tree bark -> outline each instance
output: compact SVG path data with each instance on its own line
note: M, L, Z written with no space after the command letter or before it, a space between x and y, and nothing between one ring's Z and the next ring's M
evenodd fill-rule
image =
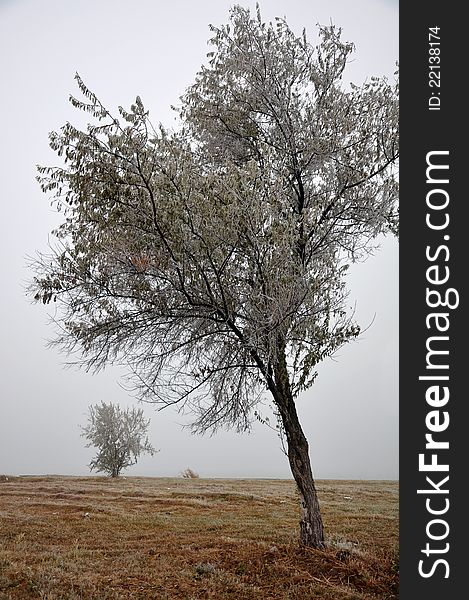
M288 457L292 473L299 491L301 512L300 527L300 543L307 546L321 549L325 548L323 525L319 502L310 462L308 443L300 424L291 390L284 353L278 360L274 369L276 393L274 395L275 402L279 410L286 436L288 451Z

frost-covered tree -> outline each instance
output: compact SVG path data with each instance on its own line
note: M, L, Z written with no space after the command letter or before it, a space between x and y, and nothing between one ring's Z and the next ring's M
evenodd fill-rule
M147 433L150 421L145 419L142 409L133 408L121 409L117 404L100 402L102 403L89 406L88 423L83 428L82 436L88 440L87 447L91 446L97 448L97 454L91 461L89 465L90 469L107 474L112 477L118 477L121 472L131 466L136 464L141 454L147 453L153 455L156 451L148 440Z
M113 116L76 75L83 99L71 98L72 104L95 118L85 131L68 124L50 136L51 147L63 158L64 166L39 169L42 190L53 193L57 209L65 213L52 254L37 260L33 294L42 302L56 301L61 330L56 341L68 351L78 351L86 368L97 369L116 361L127 365L139 396L163 405L175 404L194 414L193 430L203 432L225 426L247 431L263 397L270 396L284 432L289 463L301 497L300 539L305 545L324 547L323 525L305 437L297 413L295 401L316 379L316 365L360 332L347 310L344 278L349 262L365 258L374 249L373 240L381 233L397 231L398 87L374 76L362 85L344 85L342 75L353 50L335 26L320 27L317 47L293 33L283 19L269 25L240 6L233 7L228 25L212 29L212 53L181 100L179 130L173 131L153 127L139 96L129 111L119 108L119 116Z

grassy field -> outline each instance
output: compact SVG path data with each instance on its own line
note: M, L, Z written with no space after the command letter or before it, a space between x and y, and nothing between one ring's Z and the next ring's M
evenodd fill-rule
M302 548L297 544L298 502L293 482L282 480L234 480L147 478L57 477L4 477L0 478L0 599L42 599L47 600L202 599L377 600L398 598L398 483L378 481L318 481L318 488L325 524L328 548L323 552Z

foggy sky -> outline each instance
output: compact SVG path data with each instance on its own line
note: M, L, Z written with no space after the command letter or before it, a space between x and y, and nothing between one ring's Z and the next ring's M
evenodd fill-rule
M0 153L1 232L0 361L0 474L87 474L93 449L85 449L79 426L85 424L88 405L103 400L129 405L135 402L118 383L123 371L113 367L97 375L63 367L67 357L45 344L55 334L47 315L50 308L31 304L24 294L28 278L27 257L47 250L48 234L60 220L35 180L35 164L57 164L59 160L48 147L48 134L69 120L79 123L80 115L67 101L69 93L77 93L73 76L77 70L85 82L112 111L119 105L126 107L140 94L153 122L171 126L175 115L170 109L193 79L208 53L209 23L220 25L228 20L228 8L234 3L223 0L124 1L0 0L1 132ZM397 479L398 475L398 244L387 237L374 257L351 268L349 305L355 306L357 320L367 331L320 366L316 383L297 400L298 412L309 442L314 475L319 478ZM248 436L223 431L212 437L195 436L180 427L189 420L171 407L157 413L153 405L142 405L151 422L150 439L160 452L127 471L128 475L175 476L188 466L203 476L238 477L290 477L289 466L274 432L259 423ZM343 28L343 39L355 42L357 51L345 78L360 83L372 74L392 77L398 57L398 3L391 0L282 0L264 0L260 6L265 21L283 15L298 34L306 26L311 42L316 38L316 23L335 23ZM255 2L242 0L240 4L254 8Z

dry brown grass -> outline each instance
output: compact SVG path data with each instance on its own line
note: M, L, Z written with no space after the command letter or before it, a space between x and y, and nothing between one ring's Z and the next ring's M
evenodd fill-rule
M0 480L0 599L37 599L50 600L199 599L380 600L397 598L398 487L396 482L319 481L318 487L328 539L328 549L323 552L301 548L296 541L298 521L297 499L293 482L280 480L226 480L139 478L132 477L115 480L99 477L17 477Z

